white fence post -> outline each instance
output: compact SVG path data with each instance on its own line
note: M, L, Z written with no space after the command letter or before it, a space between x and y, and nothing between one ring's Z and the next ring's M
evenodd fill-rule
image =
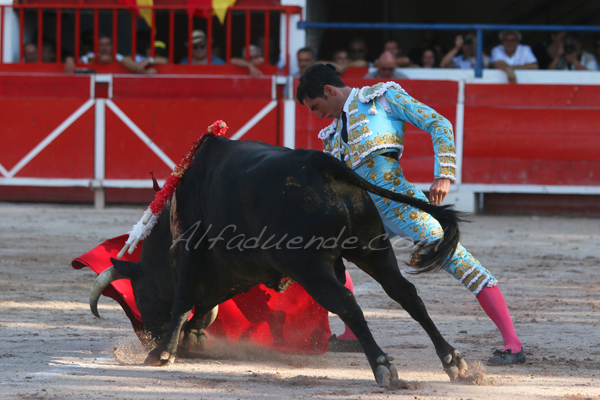
M95 99L95 128L94 137L95 135L94 146L94 202L95 208L100 209L105 208L105 190L103 184L105 177L105 117L106 99Z
M462 182L463 149L464 139L464 111L465 89L465 80L458 80L458 90L456 110L456 120L454 129L456 145L456 184L460 185Z
M451 191L446 198L443 204L454 204L457 209L464 212L473 213L476 211L475 206L475 195L473 191L465 187L462 183L463 151L464 145L464 112L465 90L465 80L457 80L458 88L456 111L456 116L454 128L456 152L456 180L454 184L456 189Z
M3 63L9 63L18 62L19 52L19 47L22 40L20 37L19 24L19 20L18 15L12 7L4 7L3 17L1 22L0 35L0 39L3 45ZM0 5L9 5L13 3L11 0L0 0Z
M295 129L296 125L296 103L293 94L293 78L291 75L287 77L287 83L285 88L288 90L288 93L284 93L284 98L283 103L284 107L283 124L283 146L291 149L295 149L295 143L296 133Z

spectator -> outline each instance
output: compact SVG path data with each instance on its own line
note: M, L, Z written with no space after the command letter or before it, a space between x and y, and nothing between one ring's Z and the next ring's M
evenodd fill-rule
M104 64L108 64L114 62L113 57L112 39L106 35L101 35L98 39L98 53L96 58L93 51L89 52L81 57L81 62L85 64L93 63ZM116 52L116 61L121 62L124 56Z
M387 41L386 41L384 45L383 52L389 51L395 58L397 67L411 67L412 63L409 57L402 55L401 49L397 40L392 39ZM374 64L377 66L379 60L376 60Z
M344 49L338 49L333 52L332 61L317 61L317 63L330 64L334 66L336 70L339 74L343 74L346 70L348 66L349 62L349 56L348 52Z
M153 65L163 65L169 63L167 50L165 42L159 41L154 41L155 53L155 57L150 57L151 51L150 46L146 44L144 52L144 55L137 54L135 60L130 56L124 56L121 62L128 70L136 73L145 74L154 74L157 72Z
M42 62L56 62L56 55L55 48L54 44L49 41L44 40L42 50ZM73 56L69 54L65 54L64 49L62 52L62 60L65 66L64 69L65 73L74 73L75 69L75 61Z
M94 31L92 30L86 30L81 33L80 48L80 54L84 54L93 53L94 51Z
M308 67L312 66L315 62L315 57L314 53L312 49L308 47L304 47L297 51L297 62L299 70L297 73L293 74L294 77L300 77Z
M242 51L242 58L232 57L229 62L233 65L245 68L248 68L249 72L251 76L263 76L262 72L255 66L262 65L266 62L259 47L255 45L251 44L250 47L250 55L249 57L250 61L246 60L245 47Z
M435 51L432 49L425 49L423 52L420 66L423 68L438 68L438 63L436 58Z
M435 54L435 59L438 60L442 59L444 55L444 52L441 46L437 43L436 36L436 31L432 30L422 30L421 33L421 40L417 47L413 48L408 54L412 64L415 65L421 65L422 63L423 53L428 49L432 49Z
M563 48L567 32L565 31L558 32L550 33L549 39L544 40L541 44L534 46L533 51L538 63L540 69L555 69L556 63L560 60L559 49ZM553 63L554 61L554 65L550 65Z
M563 40L561 46L557 48L556 55L548 67L549 69L564 70L597 70L598 66L593 54L583 50L581 41L577 38L566 35Z
M516 83L515 69L538 69L538 64L530 46L520 44L522 37L519 31L511 30L506 30L499 33L499 38L502 43L492 49L491 61L494 68L502 70L507 74L508 81L511 83Z
M38 63L38 49L36 44L30 42L25 45L23 50L24 62L29 63ZM56 62L56 53L52 44L48 41L44 40L42 48L42 62L47 63L52 63ZM65 73L73 73L75 70L75 64L73 56L68 55L63 58L65 65Z
M53 44L47 41L43 41L42 48L42 62L52 62L50 63L56 62L56 53Z
M207 38L205 32L201 30L194 30L192 33L193 56L192 60L192 64L199 65L208 65L208 53ZM262 76L262 72L258 69L254 63L243 58L231 58L230 61L231 65L248 68L250 75L255 76ZM213 54L211 56L211 65L225 65L227 62ZM179 64L190 64L187 56ZM262 63L264 63L264 59L262 59Z
M396 69L396 60L390 51L386 51L379 56L379 61L377 69L373 71L366 74L363 78L377 78L390 79L394 78L397 79L401 78L405 79L406 77L398 71Z
M278 63L279 54L278 49L278 40L271 38L269 40L269 54L265 54L265 35L260 35L256 42L262 54L265 58L265 63L272 65L274 65Z
M344 49L337 49L333 54L333 61L334 65L337 65L336 68L338 72L343 73L347 67L350 60L348 52Z
M205 32L201 30L194 30L192 33L192 45L193 49L192 54L192 60L191 64L198 65L208 65L208 57L207 40ZM224 65L226 64L224 60L212 54L211 57L211 65ZM188 56L180 61L180 64L189 64ZM188 45L186 42L186 49Z
M38 62L38 52L37 45L33 43L28 43L24 45L23 50L23 62L28 63L34 63Z
M23 52L24 62L29 63L38 63L38 48L36 43L30 42L24 45ZM42 47L42 55L41 62L48 63L52 62L56 62L56 54L52 45L48 42L44 40Z
M249 61L254 65L264 65L265 63L265 58L263 57L261 48L259 46L251 44L249 47L250 51ZM246 49L245 47L242 51L242 57L245 61L246 57Z
M441 68L475 69L476 65L476 52L477 44L475 35L471 33L464 36L458 35L455 40L455 45L443 58L440 65ZM490 63L488 55L482 54L482 64L483 68L488 68Z
M366 43L363 39L357 38L351 41L349 45L349 56L350 60L347 67L358 68L362 68L370 66L366 59L367 51L367 47Z
M162 41L155 41L154 43L155 51L155 55L153 60L153 64L161 65L170 63L169 62L169 57L166 44ZM150 49L148 49L148 57L150 57Z
M600 70L600 37L597 37L594 41L594 53L596 61L597 69Z
M307 68L315 64L315 63L330 64L341 74L345 72L348 62L348 53L344 50L336 50L333 55L334 61L326 61L328 60L316 61L315 54L311 48L305 47L298 50L297 55L297 61L299 69L297 73L291 75L294 77L300 77L304 72Z
M575 45L577 55L577 59L583 68L580 70L590 70L594 71L599 69L598 63L594 55L587 51L583 50L583 44L580 38L576 36L573 38L573 42ZM581 69L576 67L570 69ZM575 65L575 62L571 62L572 65Z
M64 60L65 67L64 69L65 73L74 73L76 69L75 62L75 60L73 56L67 55Z

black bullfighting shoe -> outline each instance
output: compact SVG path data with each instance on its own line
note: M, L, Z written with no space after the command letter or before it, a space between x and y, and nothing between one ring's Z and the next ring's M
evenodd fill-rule
M334 333L329 339L329 346L327 351L332 352L346 352L363 353L364 351L358 340L348 340L338 339Z
M524 363L526 360L524 349L523 348L518 352L513 354L511 350L509 349L505 351L496 350L493 357L488 360L487 363L488 366L500 366Z

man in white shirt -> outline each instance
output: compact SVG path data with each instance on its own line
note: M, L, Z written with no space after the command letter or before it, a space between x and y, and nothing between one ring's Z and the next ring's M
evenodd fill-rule
M112 40L109 36L101 35L98 38L98 51L97 58L94 54L93 51L81 56L80 61L85 64L94 63L104 64L108 64L113 62ZM124 56L118 53L116 53L115 57L117 62L121 62ZM136 62L140 62L144 59L138 59L136 54Z
M499 37L501 44L492 49L491 61L494 68L504 70L510 83L516 83L515 69L539 69L538 64L530 46L520 44L522 36L517 30L507 30L500 32Z

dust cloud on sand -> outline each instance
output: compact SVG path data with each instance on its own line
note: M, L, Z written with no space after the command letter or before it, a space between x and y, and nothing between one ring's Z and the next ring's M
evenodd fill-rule
M319 356L281 354L245 345L231 346L215 341L201 359L179 359L170 367L149 367L142 364L146 354L118 303L102 296L99 306L101 319L95 318L88 309L89 293L95 274L88 270L73 270L70 261L108 238L126 233L139 218L146 207L113 207L102 211L85 206L0 204L0 398L5 399L270 399L295 398L334 399L533 399L571 400L600 399L600 219L472 216L470 224L462 224L463 243L499 280L527 354L527 364L496 368L481 365L502 344L500 334L480 309L475 299L446 273L410 276L442 334L465 356L471 370L468 380L450 384L424 331L384 293L376 282L352 265L348 267L354 281L356 296L377 341L394 358L402 382L391 389L378 388L363 354L329 353ZM330 317L333 332L340 334L343 326L336 316ZM407 260L407 253L398 253L399 260Z

